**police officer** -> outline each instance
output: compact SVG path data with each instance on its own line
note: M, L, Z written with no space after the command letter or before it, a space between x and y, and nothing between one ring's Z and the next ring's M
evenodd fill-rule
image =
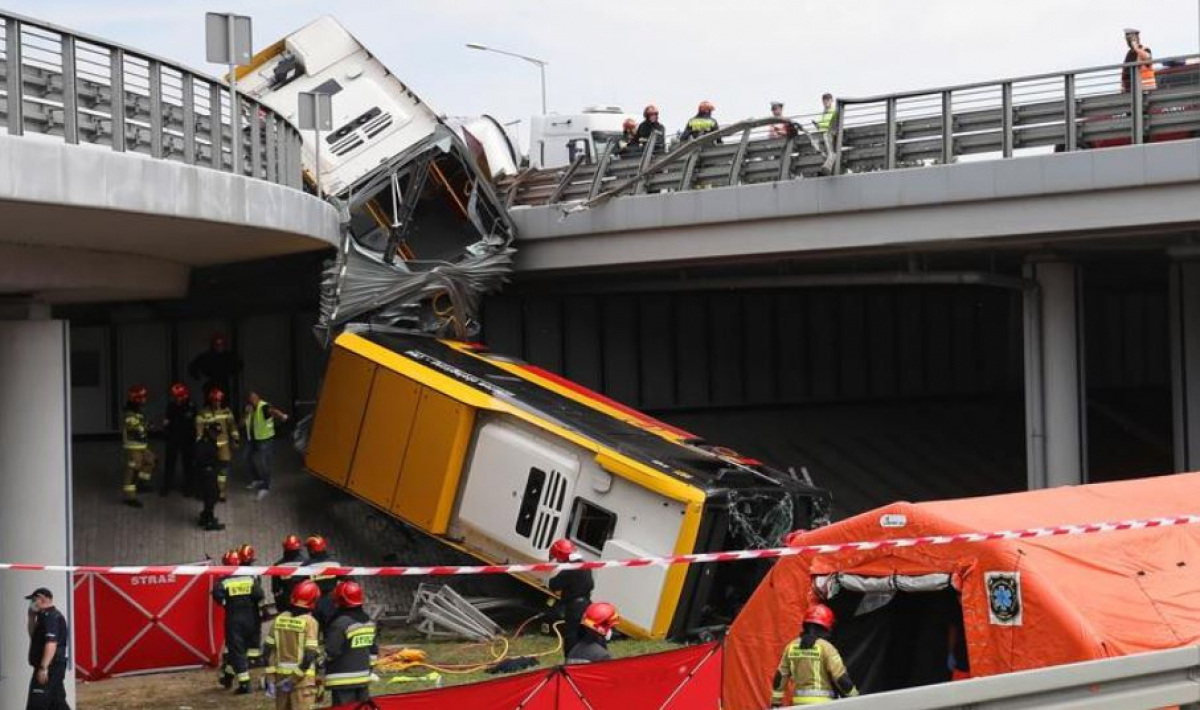
M836 698L857 696L858 692L847 671L839 652L828 639L835 622L833 611L825 604L817 604L806 612L802 626L802 635L787 646L774 677L772 699L772 707L783 707L786 685L791 682L793 687L790 705L795 706L820 704L831 702Z
M70 710L67 700L64 682L68 661L68 651L70 644L70 635L68 623L54 605L52 592L45 588L40 588L24 598L31 602L27 617L27 626L30 637L28 660L33 670L27 701L26 710Z
M336 587L333 595L338 610L329 624L324 643L325 657L325 686L332 690L332 706L337 706L348 703L366 701L370 699L369 687L372 675L372 669L378 658L377 628L375 624L362 609L364 598L362 587L355 581L341 581Z
M316 670L320 655L318 625L312 614L321 592L314 582L304 579L293 588L290 599L290 608L275 618L266 642L266 662L267 694L274 695L276 710L310 710L314 705L317 695Z
M585 612L591 603L591 594L594 588L594 582L591 570L562 570L549 580L548 587L555 597L550 601L557 609L561 609L564 622L563 635L563 655L568 655L571 649L580 637L580 627ZM574 543L567 539L559 539L552 544L549 553L552 562L577 562L582 560Z
M283 555L274 564L274 566L301 567L305 562L303 544L299 536L290 533L284 540L282 544ZM280 612L287 608L289 602L292 589L300 580L294 577L272 576L271 581L271 587L276 609Z
M687 122L682 136L684 140L689 140L719 130L719 125L712 115L715 109L714 105L709 101L705 100L699 104L697 114Z
M190 390L185 384L177 382L170 387L170 399L163 422L166 438L165 459L159 489L160 495L165 496L171 492L178 459L184 475L182 489L185 495L193 496L198 493L194 465L194 452L196 408L190 397Z
M253 479L247 488L251 490L257 489L260 500L266 496L270 488L276 420L283 422L288 421L288 415L262 399L257 392L252 391L248 395L244 423L250 447L250 462Z
M219 388L213 388L208 392L206 404L196 416L195 433L197 441L203 436L204 428L211 424L217 424L220 428L221 432L217 439L218 460L219 462L217 478L218 490L218 499L222 502L226 502L226 492L230 463L233 457L232 446L240 444L240 436L231 410L225 406L225 392Z
M217 422L211 422L204 427L204 435L194 446L194 460L193 467L198 474L201 497L204 505L198 521L200 527L208 531L219 531L225 528L215 515L215 506L219 499L218 476L223 464L220 460L218 442L223 430Z
M613 630L619 622L618 612L613 605L605 602L598 602L590 605L585 612L582 621L583 632L579 640L567 655L565 663L569 665L591 663L609 660L611 655L606 646L612 637Z
M264 597L260 581L256 576L231 576L221 579L212 594L217 603L225 608L225 619L226 651L221 683L227 689L237 680L237 694L250 694L250 677L248 659L248 652L255 637L260 634L261 615L260 607ZM229 550L223 557L222 564L231 567L241 566L241 557L238 550Z
M149 428L143 409L148 400L148 388L140 384L129 387L122 423L122 440L125 459L125 470L123 480L123 488L124 504L136 508L142 508L143 504L138 498L139 491L148 486L152 478L155 462L155 458L149 444Z
M324 574L318 574L311 578L316 583L321 592L321 596L313 611L314 617L319 624L322 635L326 632L329 624L336 611L336 605L333 599L333 593L340 579L336 575ZM340 562L332 559L329 553L327 539L320 535L312 535L307 538L305 543L309 558L307 566L330 566L341 567Z

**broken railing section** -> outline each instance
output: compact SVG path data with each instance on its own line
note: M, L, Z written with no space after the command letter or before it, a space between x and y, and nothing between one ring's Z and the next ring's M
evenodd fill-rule
M321 291L321 314L317 332L326 343L348 323L361 323L461 339L475 336L479 331L478 312L481 297L501 288L512 268L514 230L487 177L480 172L464 143L446 126L438 126L431 135L355 185L343 197L345 233L337 257L325 271Z

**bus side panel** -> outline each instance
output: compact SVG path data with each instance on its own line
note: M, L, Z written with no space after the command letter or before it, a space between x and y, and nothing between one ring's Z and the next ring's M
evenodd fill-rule
M384 509L389 508L392 502L415 420L422 387L411 379L382 368L374 378L363 424L349 479L349 490Z
M366 359L335 346L328 364L313 423L309 446L306 457L306 466L317 475L340 487L346 485L359 436L376 365Z
M423 386L411 435L412 446L407 449L400 478L391 507L393 513L433 534L444 534L447 529L471 436L475 415L475 409Z

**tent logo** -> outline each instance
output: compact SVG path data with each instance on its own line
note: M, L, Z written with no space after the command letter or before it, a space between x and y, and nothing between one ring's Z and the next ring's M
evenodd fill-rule
M989 572L984 574L989 603L990 622L995 625L1018 626L1022 624L1023 608L1019 572Z

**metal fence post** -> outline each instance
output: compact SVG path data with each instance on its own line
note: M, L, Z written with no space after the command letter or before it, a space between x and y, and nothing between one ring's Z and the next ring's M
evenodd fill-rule
M845 124L845 112L847 104L840 100L837 103L837 113L834 121L831 125L836 127L834 164L832 172L833 175L841 175L843 170L842 155L844 146Z
M1139 70L1141 66L1135 64L1129 67L1130 77L1130 89L1132 105L1131 138L1133 144L1140 144L1144 142L1144 100L1145 96L1142 86Z
M277 118L273 115L267 115L264 120L265 172L266 180L273 183L278 183L278 133Z
M886 102L885 152L884 167L887 171L896 168L897 126L897 101L895 97L889 97Z
M160 159L164 156L162 77L161 63L155 60L148 60L147 64L150 117L150 151L152 157Z
M244 157L242 149L243 145L241 133L241 102L235 86L231 85L229 90L230 106L231 154L232 159L231 168L234 173L239 175L244 174Z
M114 47L110 52L110 73L112 140L112 149L117 152L124 152L126 148L125 117L124 58L124 49Z
M60 35L63 94L63 103L64 141L69 144L77 144L79 140L79 122L77 76L76 51L76 42L74 36Z
M223 140L224 124L222 119L221 86L216 83L209 83L209 90L209 138L211 146L210 166L219 170L224 170L224 155Z
M1013 99L1012 92L1013 88L1011 82L1004 82L1002 85L1002 151L1003 157L1007 158L1012 157L1014 148L1013 117Z
M23 134L23 67L21 37L21 26L19 21L13 18L6 18L7 104L7 128L9 135L19 136Z
M947 165L952 162L954 154L953 135L954 137L954 123L952 97L952 91L947 90L942 93L942 152L941 161L943 165Z
M183 135L183 157L186 164L192 165L196 163L196 138L197 118L195 108L195 90L193 76L185 71L181 76Z
M1077 147L1077 132L1076 79L1075 74L1067 74L1064 79L1064 108L1065 134L1065 151L1074 151Z
M250 161L251 176L255 178L261 178L263 139L262 141L263 126L259 118L258 105L248 100L246 104L248 113L249 147L251 152Z

